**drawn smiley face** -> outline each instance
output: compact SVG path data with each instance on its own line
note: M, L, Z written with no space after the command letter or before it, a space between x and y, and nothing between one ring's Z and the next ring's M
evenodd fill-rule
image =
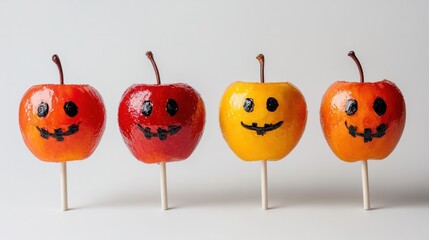
M78 132L79 130L79 126L80 122L76 122L78 123L73 123L68 126L66 131L63 130L63 128L56 128L52 131L54 132L49 132L49 130L43 127L37 126L36 127L39 132L40 132L40 136L45 139L48 139L50 136L58 141L64 141L64 137L72 135ZM63 105L64 114L71 118L74 118L78 113L78 106L72 101L68 101ZM46 118L49 112L49 107L48 103L44 102L41 102L37 108L37 116L40 118Z
M219 116L220 124L223 136L230 147L238 157L245 161L268 160L279 160L285 156L295 147L303 133L306 123L307 112L304 98L300 91L294 86L288 82L266 83L242 82L235 82L227 88L222 98L219 110Z
M371 142L375 138L380 138L384 136L389 126L385 123L381 123L373 129L370 125L370 127L366 126L362 127L363 131L359 132L360 128L359 130L357 126L347 124L349 123L345 120L344 122L350 136L354 137L362 137L364 142L364 143ZM372 108L375 114L381 117L385 114L387 109L387 105L385 101L380 97L376 97L373 103ZM348 99L345 108L345 113L349 116L355 115L358 110L358 101L354 99Z
M264 123L263 126L258 126L258 122L253 122L249 125L242 122L241 120L241 126L249 130L255 131L257 134L262 136L266 134L267 132L275 130L281 126L284 122L285 121L281 120L275 123ZM270 112L275 112L279 106L278 101L273 97L269 97L266 102L266 109ZM244 101L243 105L243 109L248 113L253 112L255 106L254 105L254 99L252 98L246 98Z
M151 127L143 126L139 123L136 124L138 128L144 135L146 139L151 139L155 137L159 138L160 141L166 140L169 135L171 136L179 132L183 128L179 125L169 124L167 128L157 127L155 131L152 130ZM166 100L165 110L171 118L175 116L179 109L177 102L174 99L170 98ZM150 100L145 100L142 105L142 115L147 118L151 116L153 109L153 102Z

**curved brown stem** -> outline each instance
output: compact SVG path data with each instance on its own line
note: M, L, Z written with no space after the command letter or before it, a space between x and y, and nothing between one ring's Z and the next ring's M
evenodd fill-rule
M260 65L260 82L263 83L264 83L264 65L265 61L264 56L263 54L258 54L260 55L257 55L256 59L259 61Z
M160 76L158 68L153 56L152 52L151 51L147 51L146 54L147 58L148 57L152 64L155 71L157 83L158 85L161 84Z
M348 53L348 57L349 55L355 62L358 68L360 76L360 82L363 83L364 83L364 76L362 67L359 61L354 52L355 51L351 51Z
M64 84L64 80L63 71L60 59L57 54L54 54L52 57L52 61L57 65L60 77L60 84Z

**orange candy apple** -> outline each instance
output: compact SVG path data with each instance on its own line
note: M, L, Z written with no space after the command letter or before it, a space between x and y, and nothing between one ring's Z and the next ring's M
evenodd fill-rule
M399 141L405 125L406 113L405 102L401 92L394 83L388 80L384 80L372 83L364 82L362 67L353 52L348 53L354 60L358 66L361 78L361 82L351 82L339 81L331 85L326 92L323 97L320 109L320 121L324 135L330 147L337 157L348 162L353 162L361 160L378 159L384 159L392 152Z
M25 143L29 149L35 156L41 160L49 162L61 162L84 159L92 154L99 142L104 131L105 123L105 110L102 98L98 92L92 87L88 85L75 85L63 84L63 75L60 61L57 55L54 55L52 59L57 65L60 72L60 84L46 84L33 86L23 95L19 108L19 123L21 132Z

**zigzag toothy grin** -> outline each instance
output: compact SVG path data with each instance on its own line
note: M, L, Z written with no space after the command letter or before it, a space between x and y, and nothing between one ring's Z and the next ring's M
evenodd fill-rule
M45 139L47 139L50 137L55 138L58 142L64 141L64 136L69 136L74 134L78 132L79 130L79 128L80 122L77 124L73 124L69 126L67 131L64 132L61 128L54 129L54 133L50 133L49 131L44 128L41 128L37 126L36 127L39 132L41 137Z
M258 123L253 122L252 125L248 125L242 122L241 123L242 127L243 127L247 129L256 131L257 135L261 135L262 136L267 133L266 132L274 130L280 127L283 123L283 121L280 121L274 124L266 124L262 127L258 127L257 124Z
M374 134L371 129L372 128L366 128L365 127L364 132L361 133L357 132L357 127L352 125L348 125L347 121L345 121L345 125L348 130L349 134L353 137L359 136L363 137L364 143L370 142L374 139L372 138L380 138L384 136L386 131L388 127L387 124L380 124L377 128L376 126L376 131Z
M139 124L137 124L137 127L142 131L144 135L147 139L151 139L153 137L157 137L161 140L166 140L168 135L172 136L173 135L177 133L181 130L181 126L171 125L173 126L168 126L168 130L163 129L160 127L159 126L156 132L151 132L151 128L147 127L144 127Z

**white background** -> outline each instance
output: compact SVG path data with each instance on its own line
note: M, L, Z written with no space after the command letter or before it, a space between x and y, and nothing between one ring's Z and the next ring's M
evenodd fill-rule
M0 1L0 37L1 125L0 154L0 239L326 239L427 239L429 216L428 109L429 63L429 4L424 1L206 1L12 1ZM342 162L334 156L324 139L319 122L319 107L324 91L336 80L359 81L355 63L347 56L348 50L355 50L363 65L367 81L390 79L401 89L407 103L407 123L401 140L394 152L385 161L369 161L372 211L364 211L362 205L360 164ZM155 83L153 68L143 53L152 50L158 63L163 83L185 82L197 89L205 100L207 119L204 135L197 149L188 160L167 164L170 210L161 211L159 195L159 167L136 161L123 143L117 124L117 107L123 92L133 83ZM255 56L264 52L266 59L266 82L291 81L302 91L308 103L308 123L300 143L284 160L268 163L270 211L260 210L259 164L240 161L227 146L221 135L218 122L219 101L226 87L236 80L259 81L259 66ZM107 123L104 136L94 154L88 160L69 163L69 204L72 209L67 212L60 212L59 165L37 160L27 149L22 140L18 124L18 105L23 94L31 85L58 82L58 71L50 57L58 52L63 64L66 83L87 83L96 88L103 96L107 112Z

